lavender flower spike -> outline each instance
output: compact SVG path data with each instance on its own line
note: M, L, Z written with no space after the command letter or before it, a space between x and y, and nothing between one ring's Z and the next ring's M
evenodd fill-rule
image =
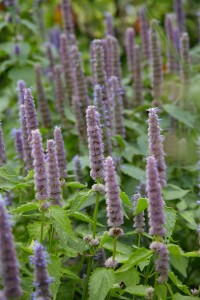
M33 164L34 168L34 181L36 193L36 199L40 200L44 200L48 198L49 194L48 193L47 174L45 162L45 157L42 145L42 140L41 135L39 129L32 131L32 156L34 160Z
M166 245L162 243L158 242L152 242L150 246L151 249L155 251L158 255L158 258L156 262L156 270L159 274L158 282L161 284L165 283L167 281L169 268L169 252Z
M23 80L19 80L17 84L18 98L18 104L20 108L20 105L24 104L24 89L26 86L25 82Z
M107 212L108 222L108 226L113 227L117 227L123 224L123 219L122 206L120 198L120 192L119 185L117 181L115 169L112 157L111 158L110 156L106 158L105 163L105 176L106 196Z
M58 162L56 152L55 144L54 140L48 140L47 143L47 175L48 179L49 195L52 205L60 205L61 207L61 197L62 199L61 192L61 184L59 178L60 174L59 173Z
M6 163L5 147L4 143L3 134L2 128L2 124L0 121L0 166L1 166Z
M16 129L14 133L15 141L15 147L17 155L18 160L19 159L23 159L24 158L23 147L22 132L22 130L21 129L17 129L17 131Z
M140 105L142 105L143 99L143 88L142 73L141 62L140 49L139 45L135 45L134 50L134 67L133 71L134 83L134 87L135 105L136 107Z
M0 244L1 254L0 259L1 263L2 275L4 287L4 291L6 298L13 298L15 299L22 296L22 292L20 287L19 270L16 254L13 237L11 230L11 229L7 212L3 202L1 199L0 204Z
M77 182L84 183L84 179L82 167L81 162L79 156L80 155L76 155L74 158L74 169L75 179Z
M72 18L71 9L70 0L62 0L62 4L61 7L62 11L63 27L65 33L67 34L69 41L74 42L74 26Z
M142 46L143 54L146 60L149 60L150 56L150 48L149 31L149 25L146 16L146 9L144 5L140 10L139 13L140 32L142 42Z
M158 109L156 108L153 108L149 109L149 118L148 122L149 126L148 131L149 145L150 155L154 156L156 160L159 178L159 181L162 187L167 185L166 184L166 166L164 157L165 155L163 149L162 139L158 116L157 115Z
M90 164L90 176L95 180L101 179L104 180L105 173L104 172L104 156L103 154L104 148L102 140L102 132L100 126L99 115L94 106L88 106L86 113L87 126L88 144L89 148Z
M156 235L162 237L165 235L164 222L165 224L164 206L164 202L162 197L161 186L159 182L159 180L157 168L157 164L155 159L153 156L149 156L147 160L147 171L146 169L147 175L146 173L147 179L147 194L149 202L148 212L150 231L148 232L152 235Z
M52 280L49 276L47 269L47 261L48 255L45 251L44 253L43 247L40 243L36 241L34 247L34 255L30 257L30 261L34 264L34 280L35 278L34 286L36 287L36 291L34 294L35 298L33 299L39 299L50 300L51 298L50 288L50 284Z
M131 27L126 29L125 38L125 44L126 50L127 62L128 70L131 75L133 74L134 60L134 50L135 36L135 32L134 28Z
M181 36L180 40L180 44L181 50L180 48L181 56L181 75L182 83L187 85L189 83L190 79L190 63L189 46L189 38L188 33L184 32Z
M134 227L136 232L139 233L143 233L144 231L145 224L144 220L145 222L144 216L144 212L141 213L136 215L135 214L133 221L134 219L134 224L133 228ZM138 200L141 196L140 194L134 194L133 197L133 207L135 211L136 205L137 207Z
M85 122L85 118L83 118L82 111L81 111L79 98L77 96L73 96L72 101L72 108L76 121L76 125L75 123L78 133L78 134L81 144L86 144L86 140L87 136Z
M106 31L106 35L110 35L114 36L113 20L112 15L108 12L106 12L105 15L105 19Z
M54 130L54 139L56 147L56 151L58 162L59 171L60 177L61 178L63 179L67 177L67 173L66 168L67 170L66 152L65 150L63 138L61 130L61 128L56 126Z
M160 46L159 38L155 28L156 26L157 21L153 20L151 23L150 37L151 45L151 57L152 77L152 95L154 99L154 100L158 100L161 95L162 91L163 74L162 73L162 60Z
M176 19L179 30L180 33L185 32L186 28L185 27L185 16L183 8L183 1L181 0L174 0L174 10L176 14Z
M39 126L38 123L37 115L34 102L32 95L31 90L30 88L25 88L24 91L24 100L25 110L26 122L28 137L28 141L31 142L32 135L31 134L32 130L38 129Z

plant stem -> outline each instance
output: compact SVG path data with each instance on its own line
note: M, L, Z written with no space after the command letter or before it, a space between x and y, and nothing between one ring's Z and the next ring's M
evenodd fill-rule
M140 248L141 238L141 233L139 233L138 236L138 248Z
M112 238L114 239L113 250L113 254L112 259L114 262L116 254L117 238L116 237Z
M97 191L96 195L96 199L95 208L93 216L93 239L95 239L97 226L97 217L98 213L99 201L99 194Z
M92 255L89 259L87 271L86 278L84 283L84 287L82 296L81 300L87 300L88 298L88 287L89 277L91 272L92 266L93 258Z
M45 212L43 208L42 210L41 225L41 232L40 241L42 244L43 236L44 226Z
M52 250L52 244L54 232L54 228L52 224L51 223L50 230L50 234L49 247L49 251L51 254Z

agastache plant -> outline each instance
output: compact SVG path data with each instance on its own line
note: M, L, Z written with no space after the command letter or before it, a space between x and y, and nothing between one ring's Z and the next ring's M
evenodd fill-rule
M43 246L38 242L36 240L33 248L34 250L34 254L30 258L31 263L34 265L34 287L35 285L34 299L39 299L50 300L51 298L50 285L53 280L50 277L47 270L48 258L49 257L47 252L45 252Z
M109 35L105 38L107 39L108 47L109 50L111 54L111 76L116 76L121 82L121 65L119 53L119 45L118 41L114 36L110 35Z
M35 105L31 91L31 89L29 88L25 88L24 91L24 104L25 110L26 124L28 136L28 141L31 142L32 136L32 130L38 129L39 126L37 116Z
M52 124L51 116L47 100L45 94L42 81L41 74L41 66L38 64L36 64L35 67L36 80L36 84L38 100L38 106L41 118L42 124L42 126L46 128L50 128Z
M165 26L167 37L167 48L168 60L167 65L168 73L171 73L175 71L175 59L174 54L175 48L173 42L173 29L174 31L173 24L172 15L170 14L166 14L165 21Z
M45 43L47 57L49 61L48 74L47 73L49 81L52 82L53 82L54 78L54 72L55 62L52 50L52 46L50 42L46 42L46 45Z
M65 150L63 137L62 135L61 128L56 126L54 130L54 139L56 148L56 152L58 163L60 178L63 179L67 178L67 173L66 168L67 170L66 152Z
M158 280L157 278L158 283L162 284L166 282L167 282L168 277L169 265L169 252L166 245L162 243L158 242L152 242L150 246L150 249L154 250L158 255L158 256L156 260L156 270L159 274Z
M131 28L127 28L125 34L125 45L126 49L127 65L129 73L132 75L134 66L134 52L135 36L135 32L134 28L130 27Z
M183 1L181 0L174 0L174 10L176 15L176 19L179 31L181 33L185 32L186 28L185 27L185 15L183 7Z
M22 159L24 158L23 147L22 134L22 130L20 129L16 129L14 133L15 142L15 146L17 157L18 159Z
M99 115L94 106L89 106L87 109L86 113L87 127L88 145L89 149L90 165L90 176L95 180L104 180L105 175L104 168L104 147L102 139L102 132L100 126L100 124Z
M25 82L23 80L19 80L17 84L18 98L18 106L21 107L19 106L24 104L24 89L26 86Z
M32 131L32 155L33 159L34 175L34 182L36 194L36 199L40 200L44 200L48 198L49 195L48 190L47 173L46 166L45 157L42 145L42 138L39 129Z
M6 163L6 160L5 147L3 135L2 124L0 121L0 166L1 166Z
M190 81L190 62L189 45L189 38L188 33L184 32L181 36L180 40L180 44L181 64L181 77L183 85L188 85Z
M134 59L133 70L134 88L134 106L137 107L143 103L143 82L142 77L141 58L140 49L139 45L135 45L134 48Z
M70 0L62 0L61 8L62 12L62 16L63 26L64 31L67 35L69 41L71 45L75 43L74 25L73 22L72 18L71 7Z
M0 201L0 246L1 252L0 258L2 274L4 288L4 292L6 299L10 298L15 299L17 299L22 296L22 291L20 285L19 270L19 266L17 260L15 247L13 237L11 230L11 226L10 226L8 214L2 199Z
M84 178L83 171L79 155L76 155L74 158L74 171L75 179L77 182L84 183Z
M167 185L166 184L166 167L165 160L164 156L165 156L163 148L162 138L161 134L161 130L157 113L158 113L158 109L156 108L153 108L149 109L149 115L148 124L149 126L148 131L149 145L149 149L150 155L154 156L156 160L159 178L159 181L162 187Z
M149 232L151 235L155 235L159 237L163 237L165 235L166 231L164 227L165 222L164 205L165 205L162 196L161 186L159 182L159 178L158 174L157 165L155 158L153 156L149 156L147 160L147 167L146 171L147 183L146 190L149 203L148 211L149 223L150 228Z
M105 21L106 31L105 35L110 35L114 36L115 34L114 35L113 20L112 15L108 12L106 12L105 15Z
M157 23L154 19L151 23L150 37L151 49L151 58L152 78L152 92L153 100L157 100L160 98L162 91L163 74L162 73L162 60L160 47L160 43L157 31L156 30L156 25Z
M135 230L138 234L140 234L144 232L145 223L144 212L142 212L138 214L135 214L133 221L134 221L133 228L134 226ZM142 196L139 194L134 194L132 199L133 201L134 214L138 203L138 199Z
M48 140L47 143L47 176L48 180L49 196L52 205L57 205L61 206L61 197L62 199L61 190L61 184L59 179L60 175L59 172L58 161L56 153L55 141L53 140Z
M79 97L75 96L73 96L72 101L72 108L76 121L76 127L78 132L78 136L81 144L85 144L86 142L87 134L85 124L85 118L83 118L82 112L80 106L80 101Z
M146 60L148 61L150 57L150 47L149 30L149 25L146 16L146 9L144 5L140 10L139 13L139 19L140 29L140 33L142 44L142 48L143 54Z

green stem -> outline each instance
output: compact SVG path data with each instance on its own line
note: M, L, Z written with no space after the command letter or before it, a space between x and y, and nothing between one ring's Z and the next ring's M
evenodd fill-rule
M98 213L99 201L99 194L97 191L96 195L96 199L95 208L93 216L93 239L95 239L97 227L97 217Z
M86 278L84 283L84 287L82 296L81 300L87 300L88 298L88 287L89 279L92 267L93 258L92 255L89 259L87 271Z
M114 239L113 248L113 254L112 259L114 262L116 254L117 238L116 237L112 238Z
M139 232L138 237L138 248L140 248L141 240L141 234Z
M41 225L41 232L40 241L42 244L43 236L44 226L45 212L43 208L42 210Z
M50 233L49 248L49 252L52 253L52 244L54 232L54 228L52 224L51 223L50 229Z

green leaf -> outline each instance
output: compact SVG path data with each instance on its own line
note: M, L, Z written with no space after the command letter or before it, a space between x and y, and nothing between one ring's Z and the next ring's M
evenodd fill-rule
M141 169L132 165L126 164L122 164L121 169L121 170L124 174L129 176L133 178L138 180L142 180L145 176L145 171L144 171Z
M180 188L177 186L170 184L163 190L163 196L165 200L173 200L180 199L186 195L188 192L189 194L189 190L184 190Z
M163 107L166 112L168 113L177 120L181 122L191 128L193 128L195 124L196 119L194 114L192 114L187 111L183 111L180 107L170 104L165 104Z
M129 206L130 207L134 206L133 205L130 200L127 194L124 192L120 190L120 197L123 203Z
M126 146L125 142L121 135L115 135L111 137L113 138L112 139L116 141L117 141L118 144L122 150L124 150Z
M87 213L79 211L77 211L72 214L70 215L75 218L91 224L94 222L93 220ZM99 223L97 223L98 226L102 226L105 227L105 226Z
M195 251L191 252L187 252L183 254L184 256L189 257L200 257L200 252L198 251Z
M70 214L74 213L80 206L81 208L81 206L93 192L92 190L82 190L82 192L81 190L71 202L70 213Z
M75 188L75 189L78 188L76 189L81 188L86 188L86 185L83 184L78 182L67 182L66 185L66 187Z
M168 249L170 253L170 264L185 277L187 276L187 272L186 272L188 265L188 260L184 257L182 256L183 252L181 248L178 245L170 244L168 245Z
M27 225L27 227L28 233L30 238L34 240L38 240L38 236L39 238L41 234L41 222L33 222L35 223L31 223ZM43 228L43 240L44 240L48 233L50 226L49 224L45 224Z
M108 235L108 232L105 232L100 242L100 246L102 246L106 249L112 251L113 251L113 238ZM122 243L118 241L117 240L116 252L122 254L126 254L127 258L128 260L128 258L133 251L132 247L129 246Z
M140 285L136 285L138 286L133 286L129 287L124 290L125 291L130 294L144 297L145 296L147 295L147 291L149 287L150 286Z
M152 250L148 250L144 248L139 248L141 249L137 249L134 253L133 252L130 256L127 262L121 267L116 271L116 273L121 272L127 271L128 270L132 267L138 264L139 262L144 261L145 261L152 256L153 252Z
M22 205L15 209L11 210L12 213L22 213L38 209L39 207L39 203L28 203L23 205Z
M175 285L175 286L183 292L188 295L190 295L190 292L187 286L181 283L181 282L171 270L170 270L168 274L168 275L171 280Z
M74 234L71 226L71 222L65 211L59 206L51 206L49 209L49 213L52 218L59 224L63 231L67 233L75 240L76 240L76 238Z
M185 212L180 212L180 215L183 216L181 217L185 219L189 228L195 230L197 229L197 225L194 219L194 213L191 211L183 211Z
M138 284L140 280L140 277L138 272L135 267L133 267L127 271L118 273L115 272L115 283L121 284L119 283L124 282L126 287L128 288L129 287L134 286Z
M50 277L54 278L53 279L53 281L50 286L51 293L53 297L53 300L56 300L57 293L60 285L60 279L62 272L62 270L60 258L53 254L51 254L50 257L50 261L47 267Z
M137 204L134 210L134 215L138 215L139 214L146 209L147 209L148 205L148 199L146 198L139 198L137 202Z
M176 221L177 217L176 212L175 210L169 207L165 207L164 209L165 213L165 226L164 226L166 230L166 234L165 236L166 238L170 238L172 234Z
M22 19L21 18L20 24L23 25L33 33L37 36L38 32L38 29L36 25L28 20Z
M80 278L70 270L66 268L62 268L62 274L71 279L73 279L77 281L81 281L80 282L82 281L81 278Z
M196 300L200 299L199 297L188 296L184 296L178 293L177 293L173 296L173 300L191 300L198 299Z
M104 300L109 291L112 287L115 281L115 274L113 270L112 269L98 268L92 273L92 274L89 281L89 300Z
M159 300L166 300L167 298L167 286L164 284L160 284L156 286L154 292L157 296Z

